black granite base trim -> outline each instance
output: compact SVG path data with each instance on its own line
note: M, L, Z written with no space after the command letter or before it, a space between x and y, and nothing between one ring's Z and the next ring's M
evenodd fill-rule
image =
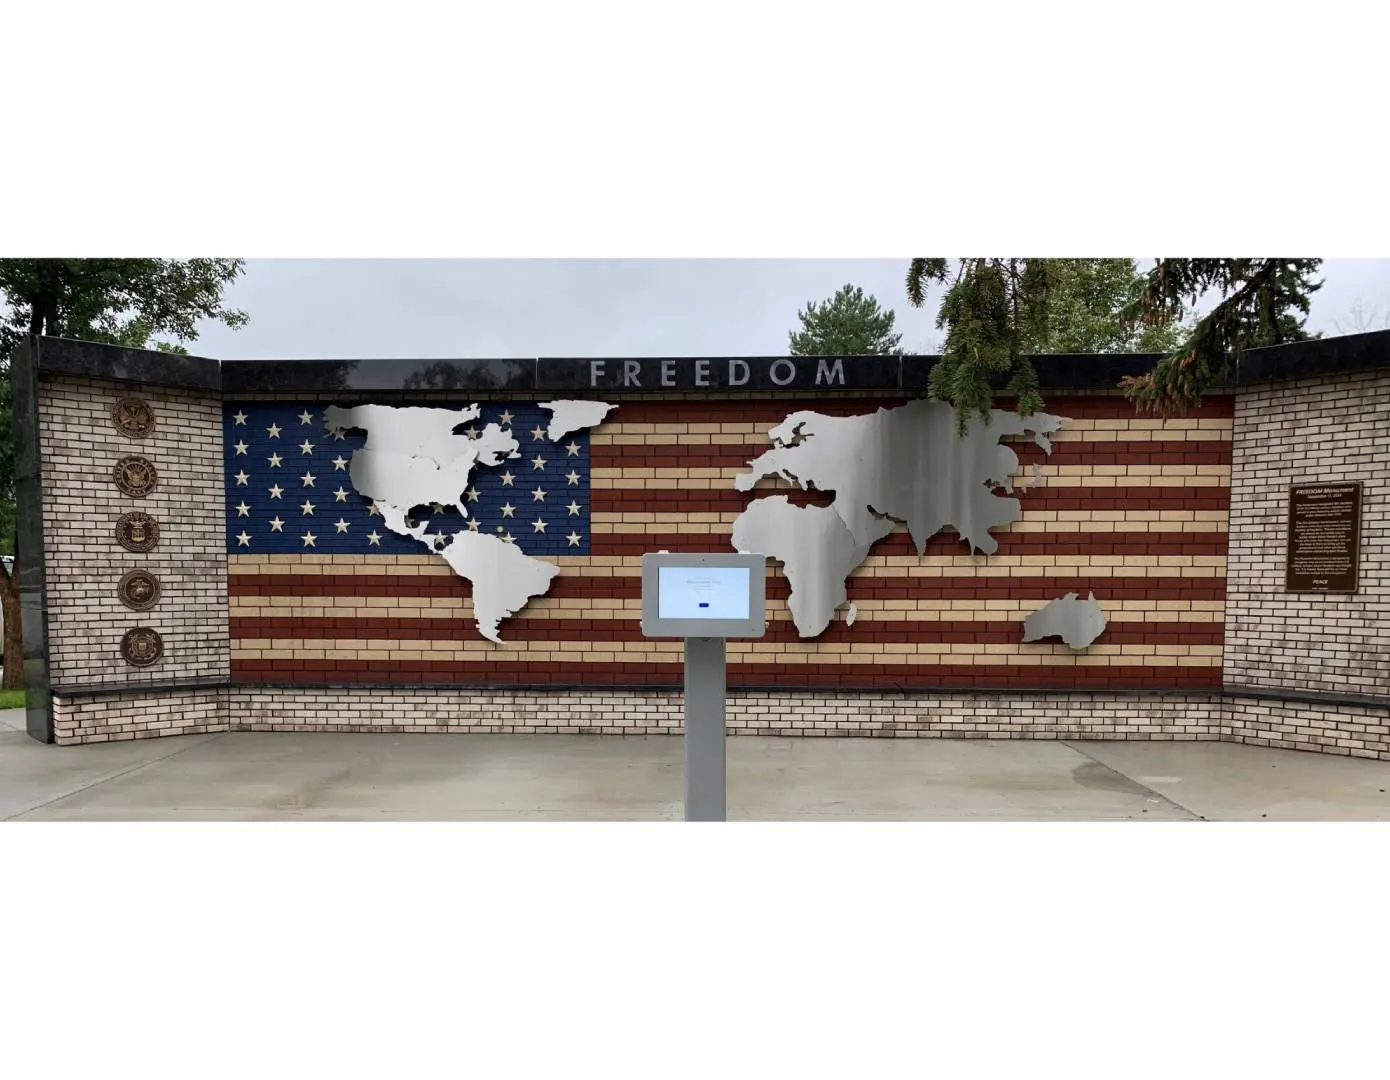
M221 391L222 385L220 365L216 359L165 353L154 350L135 349L65 338L39 337L30 339L37 352L37 369L41 374L82 376L169 387Z
M842 692L889 694L908 696L973 696L1094 697L1098 696L1153 697L1247 698L1296 702L1324 706L1350 706L1390 710L1390 696L1346 694L1229 684L1218 688L1169 687L1073 688L1041 687L961 687L917 688L848 685L831 688L808 687L804 685L777 685L761 687L730 687L729 696L763 693L807 692L831 695ZM277 690L301 692L336 691L470 691L484 693L507 693L512 691L603 692L682 692L682 683L604 686L589 684L501 684L470 682L428 683L325 682L321 683L249 682L218 680L189 680L142 684L109 684L50 687L49 694L65 700L108 696L154 694L202 690Z
M1224 696L1299 703L1327 707L1347 706L1390 711L1390 697L1375 695L1349 694L1335 694L1318 691L1227 684L1222 691Z
M49 676L40 441L38 402L39 339L30 336L11 353L12 417L15 446L16 531L16 570L18 574L24 675L26 690L26 732L33 738L46 744L55 741Z
M140 684L119 683L73 686L53 686L50 691L53 697L69 701L87 698L110 697L123 695L160 694L193 691L220 690L234 685L226 680L174 680L169 682Z

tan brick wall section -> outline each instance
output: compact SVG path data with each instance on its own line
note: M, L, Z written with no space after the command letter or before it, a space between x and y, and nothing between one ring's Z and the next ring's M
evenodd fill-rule
M1390 695L1390 485L1390 372L1268 385L1243 392L1236 398L1228 544L1226 634L1222 673L1226 684L1346 693ZM1352 596L1284 592L1289 486L1296 483L1363 482L1359 591Z
M108 695L65 699L54 697L54 741L59 745L128 740L165 736L228 731L226 689L161 693L135 690Z
M1390 697L1390 446L1390 371L1254 386L1235 397L1223 681L1226 685ZM1289 488L1292 484L1347 481L1363 482L1359 590L1353 595L1289 593L1284 590ZM1390 710L1263 700L1227 695L1225 733L1232 741L1390 759Z
M1390 760L1390 709L1350 706L1323 706L1309 703L1268 700L1228 695L1225 699L1221 740L1285 749L1307 750L1357 757Z
M227 603L227 565L222 526L221 405L219 396L76 377L44 378L39 387L40 448L43 488L50 683L58 688L108 684L166 683L184 680L226 680L230 675ZM156 490L145 498L128 498L113 484L112 471L119 458L135 453L150 459L159 474ZM115 528L121 513L141 509L157 520L161 536L157 549L145 554L128 552L116 541ZM162 597L150 612L134 612L120 602L116 588L123 573L136 567L151 570L161 581ZM135 439L120 435L112 422L111 407L123 395L144 398L155 411L155 430L149 438ZM148 668L135 668L122 659L119 646L126 630L139 626L153 627L164 637L164 658Z
M767 692L734 692L728 699L727 728L732 735L854 736L985 738L1073 738L1214 740L1219 737L1220 707L1214 695L1176 695L1163 698L1120 695L905 695L885 693ZM277 730L496 733L580 733L634 735L680 734L684 707L680 692L558 691L369 690L237 687L228 691L233 730Z

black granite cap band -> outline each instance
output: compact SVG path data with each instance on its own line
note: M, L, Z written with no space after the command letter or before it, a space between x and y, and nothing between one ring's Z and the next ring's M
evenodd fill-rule
M223 361L56 338L32 338L39 373L73 374L178 387L220 390L227 396L273 393L487 391L620 395L659 392L727 393L749 391L827 393L860 390L925 391L938 356L798 357L772 356L722 357L414 359L404 358ZM1216 390L1229 390L1236 386L1390 368L1390 330L1251 350L1242 358L1236 374ZM1161 358L1161 354L1058 354L1032 357L1042 391L1117 389L1123 377L1146 374ZM1001 390L1009 380L1002 373L992 381Z
M213 359L117 346L63 338L39 337L33 339L39 374L65 374L172 387L218 391L222 386L219 361Z
M620 358L542 358L537 361L537 389L580 392L643 393L670 391L744 391L811 390L815 391L897 389L900 385L900 357L890 356L836 357L748 357Z
M1042 390L1083 389L1116 389L1124 376L1139 376L1151 371L1164 354L1050 354L1031 357ZM927 389L931 371L940 358L936 356L904 356L902 360L901 387L906 390L922 391ZM996 390L1003 390L1011 377L1006 373L997 373L991 381Z
M1250 350L1239 362L1236 383L1241 385L1370 371L1390 367L1390 330L1320 339Z
M374 359L345 360L313 359L222 362L223 392L229 396L252 393L360 391L364 392L462 390L506 390L529 391L537 389L536 359Z

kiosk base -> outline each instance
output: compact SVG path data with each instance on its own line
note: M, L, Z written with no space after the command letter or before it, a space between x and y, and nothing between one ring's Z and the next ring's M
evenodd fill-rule
M726 821L726 749L725 745L726 647L724 638L685 638L684 711L685 821Z

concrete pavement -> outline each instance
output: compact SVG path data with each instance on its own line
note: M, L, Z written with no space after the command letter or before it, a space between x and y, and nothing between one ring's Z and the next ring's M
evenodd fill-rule
M678 820L681 816L681 739L670 737L302 734L241 732L65 747L43 746L24 735L22 710L0 711L0 819L105 821L212 820ZM1390 820L1390 763L1215 743L739 738L728 742L728 799L730 820L992 820L1001 821L1242 820Z

